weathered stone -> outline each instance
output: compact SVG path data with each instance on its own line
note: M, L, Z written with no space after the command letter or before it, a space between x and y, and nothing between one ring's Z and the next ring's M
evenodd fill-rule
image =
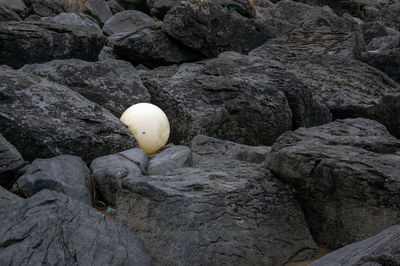
M137 72L131 64L120 60L108 60L97 62L88 62L76 59L68 60L56 60L41 64L26 65L20 70L27 72L43 77L51 81L68 86L72 90L82 95L86 98L102 106L112 112L115 116L120 117L124 111L132 105L137 103L150 101L150 95L144 86Z
M198 162L194 161L194 165L201 163L201 168L184 168L173 170L165 176L149 176L126 178L122 180L122 188L117 194L117 206L116 219L124 223L143 239L146 247L155 264L199 265L205 262L214 265L282 265L291 260L305 259L314 253L316 247L309 233L301 211L294 200L288 187L273 177L269 171L264 171L260 165L236 160L240 148L230 148L238 144L219 140L223 149L217 148L204 155L202 145L212 146L218 141L208 137L209 143L203 139L200 144L195 138L196 145L192 145L193 153L202 153Z
M90 178L90 172L85 163L78 156L65 155L61 155L56 157L47 159L35 159L27 168L25 172L16 182L19 188L21 188L27 195L31 196L45 189L51 190L65 194L72 198L88 205L92 205L92 186Z
M89 15L97 20L101 26L109 19L113 16L113 15L109 7L105 1L106 0L87 0L84 4L83 12Z
M26 64L39 63L56 59L77 58L90 61L96 60L99 53L105 41L103 36L76 26L70 26L41 22L28 22L6 22L0 23L0 64L6 64L15 68L18 68Z
M110 0L106 1L106 2L110 9L113 15L114 15L125 10L124 9L116 0Z
M172 38L168 36L159 28L153 29L145 28L136 32L128 34L120 34L112 35L108 40L108 45L113 47L113 53L120 59L126 60L135 65L144 64L145 66L153 68L158 66L176 64L195 61L202 58L198 53L184 46Z
M53 264L70 265L151 265L151 262L143 246L143 242L135 235L117 222L88 206L59 193L45 190L26 200L21 200L0 209L0 248L0 265L22 265L27 264L32 265Z
M63 86L31 74L0 67L0 78L2 82L0 88L0 130L4 137L20 151L24 159L28 160L51 157L61 154L67 154L76 155L83 158L86 162L103 155L121 151L135 147L137 143L126 127L115 117L105 109Z
M21 155L15 147L10 143L0 134L0 186L7 186L12 180L14 176L14 171L20 167L24 165L24 161ZM2 98L0 93L0 103Z
M147 168L148 164L148 158L145 152L140 149L131 149L126 151L125 151L118 154L108 155L94 159L90 166L92 173L102 197L106 202L112 206L115 206L115 194L121 185L121 180L128 177L132 177L141 176L143 170Z
M399 251L400 249L398 240L400 237L400 225L395 225L374 236L364 240L344 247L329 254L310 264L310 266L325 266L348 265L400 265L400 255Z
M271 29L259 20L246 17L229 8L228 10L222 6L206 1L201 2L197 1L186 1L170 9L164 18L163 28L165 32L185 45L198 51L208 57L214 57L224 51L234 51L242 53L246 53L262 44L273 36Z
M101 35L104 33L102 31L98 24L94 21L93 22L94 19L87 15L83 13L61 13L54 17L48 18L44 21L53 22L58 24L67 25L78 26L82 28L84 28L89 31L93 31Z
M191 151L189 147L183 146L172 146L166 148L160 152L157 153L151 157L147 171L149 175L167 175L168 172L179 168L192 166Z
M16 195L8 191L0 185L0 209L1 209L10 205L14 203L19 200L22 200L22 198L20 198Z
M398 48L375 51L371 51L363 53L362 60L366 63L380 70L385 73L389 76L394 80L400 83L400 45L398 45Z
M400 173L400 154L396 154L400 149L400 141L389 134L384 126L375 121L359 118L355 119L338 120L322 126L309 128L303 128L283 134L273 146L271 152L266 160L266 164L276 176L291 186L295 190L304 211L314 239L320 244L333 248L337 248L373 235L389 226L400 223L400 199L398 174Z
M9 7L3 6L0 3L0 22L13 21L21 21L21 19L17 13L13 10L8 8Z
M59 1L49 0L25 0L25 2L32 11L35 14L44 17L50 17L58 15L60 13L64 12L64 7Z
M118 13L106 21L103 27L103 31L107 34L110 35L118 33L136 32L141 29L159 27L161 24L161 22L158 22L149 16L139 11L135 10L127 10Z
M288 130L302 126L309 126L329 121L329 117L321 116L323 121L313 121L310 107L314 105L312 96L306 87L292 74L278 62L253 59L233 52L222 53L218 58L194 63L155 69L152 71L144 72L141 76L152 97L152 101L166 112L171 124L171 134L170 139L174 144L189 143L194 136L202 134L235 141L240 139L246 143L256 145L263 144L268 145L273 143L276 137ZM323 114L323 108L315 105L314 113Z

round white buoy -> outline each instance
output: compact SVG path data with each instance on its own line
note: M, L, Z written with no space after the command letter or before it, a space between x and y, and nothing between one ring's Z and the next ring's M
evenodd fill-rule
M149 155L155 153L167 143L170 132L170 127L168 119L164 112L158 107L152 104L146 103L139 103L128 108L121 116L120 120L129 127L129 129L139 143L140 148L144 150Z

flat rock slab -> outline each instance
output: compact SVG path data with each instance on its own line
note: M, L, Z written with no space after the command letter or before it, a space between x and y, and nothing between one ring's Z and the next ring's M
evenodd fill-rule
M126 109L137 103L146 102L150 102L150 95L141 80L138 73L130 63L119 60L106 60L98 62L89 62L76 59L70 59L66 60L55 60L41 64L26 65L19 70L29 72L60 84L66 85L72 90L80 94L89 100L94 102L107 109L117 117L119 118Z
M136 147L136 141L125 125L121 123L118 119L105 109L72 91L66 87L31 74L0 67L0 79L3 83L0 87L0 128L1 132L21 153L24 159L31 160L38 158L47 158L62 154L76 155L82 158L87 162L98 157Z
M201 168L182 168L171 171L165 176L141 176L122 179L122 187L117 194L117 206L116 219L138 234L142 238L154 264L193 265L200 265L206 262L213 265L281 265L291 260L300 260L312 256L316 250L316 246L310 235L302 213L289 188L277 179L260 165L234 159L240 154L229 154L230 151L240 151L233 148L220 151L219 156L212 152L207 155L203 154ZM203 137L202 144L198 143L192 152L197 153L206 150L199 147L215 141L212 137L207 142ZM235 146L235 143L225 141L225 147Z
M81 265L152 265L143 245L143 243L138 237L123 226L94 209L59 193L44 190L32 197L9 205L0 209L0 265L40 265L44 264Z
M356 243L348 245L325 256L313 262L310 266L325 266L348 265L400 265L400 249L399 245L400 231L400 226L396 225L391 227L372 237Z
M181 146L173 146L166 148L152 156L151 156L148 168L147 169L147 173L150 175L166 175L168 171L170 171L179 168L192 166L192 162L191 151L189 147L185 146Z
M334 249L371 236L390 226L400 222L400 189L399 175L400 171L400 140L390 135L384 126L375 121L359 118L355 119L338 120L322 126L305 129L301 128L293 132L288 132L282 135L273 146L271 151L266 160L267 167L279 178L290 185L296 192L301 203L314 238L318 243Z
M24 165L24 161L21 155L15 147L10 143L0 134L0 186L7 186L14 176L14 171L20 167Z
M36 159L27 167L25 173L15 182L27 195L31 196L42 190L46 189L62 193L67 195L74 199L84 203L88 205L92 205L92 186L90 176L90 171L82 159L76 156L66 155L61 155L56 157L47 159Z
M14 68L19 68L26 64L39 63L45 62L54 59L62 59L77 58L90 61L95 61L105 42L105 37L94 31L89 31L84 28L78 26L64 25L46 22L22 21L20 22L4 22L0 23L0 64L6 64Z

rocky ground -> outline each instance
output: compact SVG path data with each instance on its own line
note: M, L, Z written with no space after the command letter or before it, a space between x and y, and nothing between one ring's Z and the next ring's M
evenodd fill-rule
M279 1L257 0L0 0L0 265L296 265L328 250L332 252L314 261L311 265L400 265L400 0L283 0ZM162 108L169 118L171 129L169 144L157 153L149 156L138 147L136 140L119 118L125 109L138 102L150 102Z

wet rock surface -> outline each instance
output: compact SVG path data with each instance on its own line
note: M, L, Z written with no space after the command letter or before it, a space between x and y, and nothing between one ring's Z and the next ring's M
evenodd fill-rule
M306 129L302 128L282 135L273 146L266 162L267 168L283 181L290 184L297 193L297 197L301 203L315 240L331 248L337 248L373 235L390 226L399 223L398 198L398 179L400 171L399 157L400 141L389 134L385 127L375 121L364 119L337 120L322 126Z

